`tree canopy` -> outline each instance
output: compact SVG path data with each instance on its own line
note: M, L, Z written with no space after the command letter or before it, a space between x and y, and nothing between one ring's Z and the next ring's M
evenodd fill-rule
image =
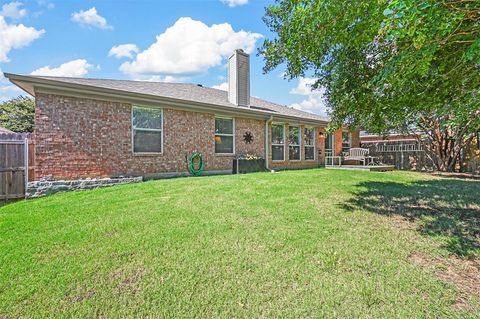
M22 96L0 103L0 126L4 127L14 132L32 132L34 127L34 119L35 105L34 100L28 97L23 97Z
M310 74L318 79L313 88L324 87L326 103L331 111L332 126L349 125L363 128L371 132L382 133L392 130L403 132L419 130L424 133L427 150L439 170L454 170L462 148L473 139L475 132L480 129L480 0L389 0L353 1L303 0L280 0L267 8L264 20L267 25L276 35L273 39L266 39L259 52L266 60L264 71L268 72L280 65L285 65L286 77L293 78Z

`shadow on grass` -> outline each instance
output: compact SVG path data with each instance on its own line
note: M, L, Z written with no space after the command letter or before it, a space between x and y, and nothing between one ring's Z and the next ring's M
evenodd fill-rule
M25 200L25 199L21 198L23 199L11 199L6 201L4 200L0 200L0 208L4 207L8 205L13 204L20 201Z
M363 182L357 185L361 190L355 193L355 197L341 206L348 210L359 208L382 215L393 216L400 216L418 225L418 230L422 235L435 236L445 236L448 243L445 248L455 255L463 257L472 257L480 255L480 182L467 180L443 180L425 180L406 184L393 182Z

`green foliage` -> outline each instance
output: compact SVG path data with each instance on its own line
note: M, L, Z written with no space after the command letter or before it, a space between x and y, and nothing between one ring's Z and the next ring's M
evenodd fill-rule
M381 173L315 169L268 173L161 180L79 192L60 193L44 198L18 202L0 207L0 313L5 318L193 318L474 318L478 313L478 301L474 293L464 294L435 276L439 269L412 262L409 257L422 254L437 262L450 254L470 256L471 262L466 268L471 270L480 251L478 232L480 182L437 178L426 175L403 172ZM461 288L470 283L475 290L475 277L457 276L454 267L449 267L447 278L459 278Z
M419 129L426 134L428 151L440 170L451 170L455 167L461 149L472 140L474 134L480 127L480 49L480 2L472 0L422 0L331 1L323 0L282 0L267 8L264 21L277 36L266 40L260 51L266 62L264 69L267 72L280 65L285 64L287 77L292 78L310 74L319 79L314 87L325 86L327 103L331 110L332 126L337 127L344 124L362 127L372 132L384 133L390 130L405 132Z
M16 98L6 101L0 104L0 126L8 129L14 132L32 132L34 127L34 122L35 104L34 100L28 97L23 97L21 96Z

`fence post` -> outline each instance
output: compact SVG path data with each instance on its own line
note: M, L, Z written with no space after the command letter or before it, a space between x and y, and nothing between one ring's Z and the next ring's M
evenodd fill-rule
M24 180L25 178L24 187L24 193L26 194L28 182L28 138L25 138L24 141Z
M404 145L402 141L400 145L401 153L401 168L403 171L404 167L404 149L403 145Z

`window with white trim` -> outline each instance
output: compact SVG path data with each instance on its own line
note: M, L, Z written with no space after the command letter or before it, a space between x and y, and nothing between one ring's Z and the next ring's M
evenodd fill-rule
M283 124L272 124L271 128L272 134L271 133L272 153L272 160L275 161L284 161L285 151L284 126Z
M234 119L230 118L216 117L215 120L215 154L234 154Z
M304 143L305 155L305 160L315 160L315 129L310 127L305 127L304 129L305 145Z
M163 112L161 108L155 108L139 106L133 106L132 111L132 129L133 153L162 153L163 125Z
M342 153L346 153L350 151L351 145L351 136L350 132L347 131L343 131L342 134Z
M301 138L300 127L293 126L289 126L289 159L292 160L301 160Z

